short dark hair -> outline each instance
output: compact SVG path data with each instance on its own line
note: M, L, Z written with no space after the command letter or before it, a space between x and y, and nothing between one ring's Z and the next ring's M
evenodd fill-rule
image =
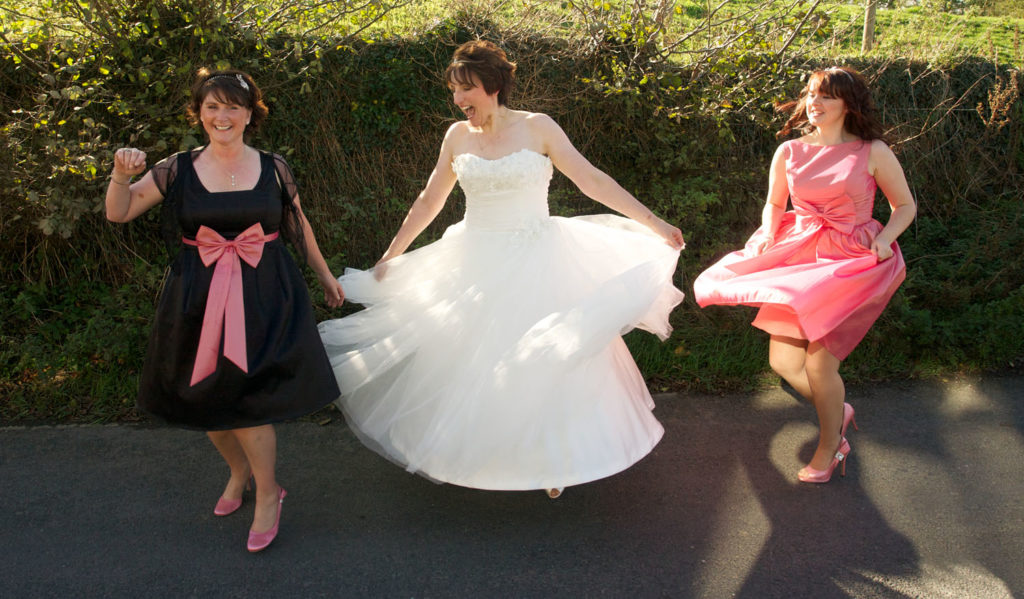
M445 70L445 81L461 84L472 84L472 77L475 76L488 94L498 93L498 105L507 105L509 94L514 85L515 63L508 60L505 52L492 42L480 40L474 40L463 44L455 50L452 61Z
M250 75L242 71L234 69L212 70L204 67L199 70L192 86L190 100L186 110L190 122L194 125L198 124L201 105L212 92L220 100L248 108L252 111L251 118L246 131L255 131L265 119L269 111L262 99L262 93Z
M806 134L813 130L806 115L806 98L813 85L821 92L843 100L847 112L844 119L844 129L864 140L879 139L888 143L884 135L883 127L877 116L877 111L866 80L862 74L849 67L832 67L812 72L799 98L776 106L776 111L790 113L789 118L776 137L788 136L794 128Z

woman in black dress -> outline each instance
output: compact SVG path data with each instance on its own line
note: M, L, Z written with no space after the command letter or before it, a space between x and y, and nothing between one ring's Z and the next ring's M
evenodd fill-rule
M294 178L283 158L245 145L244 134L257 128L268 113L252 77L238 70L198 71L187 112L194 123L201 123L209 141L206 146L165 158L134 183L130 179L146 169L146 153L134 148L117 149L106 195L107 219L127 223L162 201L162 233L173 260L159 302L149 342L137 403L140 409L174 425L205 431L232 471L214 511L219 517L237 511L250 478L255 481L256 507L247 545L250 552L263 549L276 537L284 492L275 479L276 438L272 423L310 413L338 398L339 391L319 337L303 277L281 239L290 240L316 274L331 308L341 306L344 291L327 267L300 207Z

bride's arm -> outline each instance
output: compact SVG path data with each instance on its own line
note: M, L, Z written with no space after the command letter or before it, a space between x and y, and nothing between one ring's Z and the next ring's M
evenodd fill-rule
M457 123L448 129L442 144L438 160L425 186L412 205L400 228L385 253L377 263L380 264L400 255L405 252L419 234L429 225L442 209L457 180L456 175L452 168L453 157L450 140L459 124Z
M547 115L537 113L528 117L532 130L542 140L546 154L550 157L554 166L565 175L587 196L604 205L649 228L677 249L685 247L681 231L676 227L667 223L656 215L605 173L591 164L572 144L562 129Z

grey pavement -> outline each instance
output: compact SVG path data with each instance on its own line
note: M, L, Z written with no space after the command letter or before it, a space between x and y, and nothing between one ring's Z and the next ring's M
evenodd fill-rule
M853 450L846 476L823 486L798 483L794 474L811 455L816 434L813 410L782 390L718 396L687 394L658 396L656 413L667 435L653 453L625 473L567 490L561 499L551 501L541 492L489 492L435 484L404 471L362 447L335 412L331 423L302 422L279 425L279 480L288 490L278 539L262 554L248 555L244 543L252 512L251 497L235 515L219 519L211 513L227 471L202 433L150 426L0 427L0 597L378 597L393 598L490 597L847 597L998 598L1024 596L1024 378L1017 375L944 381L901 382L849 388L861 431L849 433Z

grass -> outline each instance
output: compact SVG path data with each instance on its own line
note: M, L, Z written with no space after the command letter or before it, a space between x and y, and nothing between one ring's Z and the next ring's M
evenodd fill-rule
M994 17L940 13L918 7L879 10L876 16L876 45L871 54L940 62L960 56L981 56L1002 63L1024 66L1024 49L1021 38L1024 22L1022 17ZM608 0L595 10L592 2L579 2L589 13L574 9L566 3L547 0L415 0L390 12L362 33L363 37L414 37L456 13L465 12L493 22L503 30L527 29L537 35L566 39L581 39L595 23L612 29L629 22L632 0ZM864 14L862 3L827 1L819 3L806 26L818 28L814 38L805 42L812 57L837 58L859 55ZM756 17L745 14L762 4L762 0L731 0L713 16L716 22L737 18L743 24L766 18L771 14L789 14L788 25L793 26L814 3L808 2L797 4L783 0L773 2ZM709 7L716 7L718 2L679 0L669 20L665 41L671 42L707 26ZM35 19L44 18L53 22L53 16L42 12L35 0L16 0L8 9L0 9L0 29L9 39L26 35L42 24ZM733 26L730 21L712 26L710 33L693 36L681 49L687 51L699 50L717 35L726 35ZM771 50L778 50L786 42L785 35L764 39ZM352 22L343 20L331 33L342 36L352 30ZM685 61L690 54L679 54L673 59ZM73 30L73 23L65 20L63 25Z
M962 56L981 56L1002 63L1024 66L1024 45L1021 38L1024 17L996 17L939 13L918 7L893 9L879 9L876 14L875 45L872 55L939 61ZM562 38L579 36L584 25L579 14L557 2L533 0L422 0L411 5L396 10L368 31L389 36L412 36L460 10L483 16L506 28L526 26L539 33ZM814 9L822 25L813 43L810 54L828 58L860 55L864 10L860 2L823 2ZM676 10L670 18L666 40L670 42L706 25L708 3L692 0L676 1ZM716 21L736 17L761 4L760 0L733 0L715 15ZM606 3L605 19L612 23L626 19L631 2L616 0ZM707 36L695 36L685 48L692 51L706 44ZM773 2L772 11L789 11L794 7L792 1ZM812 6L812 2L803 2L791 14L794 19ZM766 40L777 50L785 39ZM809 22L818 22L813 15Z
M938 60L968 55L985 57L1004 64L1024 65L1024 50L1020 33L1024 30L1024 18L970 16L930 12L917 7L903 9L879 10L876 15L875 48L871 51L871 55L930 60ZM860 36L864 15L863 8L843 4L832 7L834 18L853 33L832 49L837 55L860 54Z

